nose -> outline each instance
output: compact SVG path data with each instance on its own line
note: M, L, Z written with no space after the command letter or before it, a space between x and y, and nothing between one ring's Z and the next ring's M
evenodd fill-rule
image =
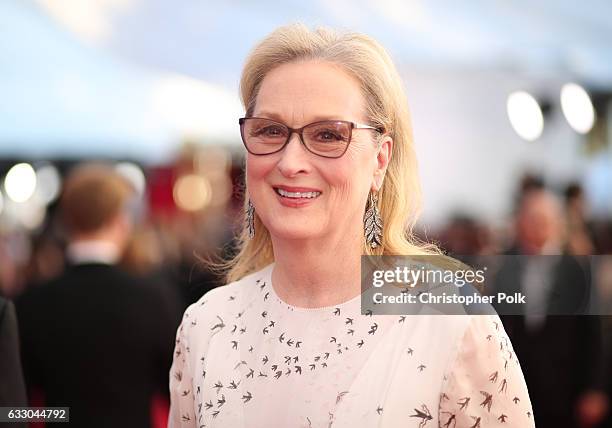
M278 168L282 175L288 178L293 177L301 173L308 173L311 167L309 162L310 158L310 154L302 143L298 134L295 132L290 136L290 140L281 152L281 156L277 165Z

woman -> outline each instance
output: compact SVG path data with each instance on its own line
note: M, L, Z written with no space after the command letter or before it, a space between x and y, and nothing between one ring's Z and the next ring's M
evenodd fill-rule
M243 141L248 152L246 166L246 214L241 250L230 266L229 285L212 290L187 309L177 335L175 355L170 375L172 401L169 422L171 427L329 427L449 427L534 426L532 410L520 367L497 316L371 316L360 314L360 255L364 254L437 254L438 250L410 239L418 208L416 162L401 81L389 56L379 44L364 35L310 29L298 24L277 29L256 47L246 62L241 79L241 94L247 117L240 120Z

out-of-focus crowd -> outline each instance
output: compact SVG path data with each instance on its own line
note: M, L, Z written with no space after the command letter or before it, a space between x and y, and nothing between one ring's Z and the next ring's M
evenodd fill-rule
M0 305L1 341L0 376L8 375L0 390L0 405L23 405L70 406L72 426L164 426L167 407L168 370L172 359L175 335L183 310L210 289L223 283L222 274L201 260L221 260L232 254L232 237L241 218L240 183L235 179L232 195L223 206L202 214L177 215L159 207L164 195L138 195L128 181L106 164L83 164L71 169L59 201L49 206L45 222L35 233L0 233L0 296L5 296ZM604 316L550 316L535 325L518 316L503 318L524 371L539 427L565 426L587 427L610 426L609 413L612 323ZM579 183L568 183L560 193L535 176L525 176L518 184L510 220L501 227L487 225L473 216L457 214L435 233L423 238L434 240L450 254L458 257L497 254L556 254L587 255L612 253L612 222L608 219L590 219L587 200ZM612 266L601 272L601 284L612 284ZM164 175L151 171L148 178L163 183ZM554 268L547 275L554 280L557 273Z

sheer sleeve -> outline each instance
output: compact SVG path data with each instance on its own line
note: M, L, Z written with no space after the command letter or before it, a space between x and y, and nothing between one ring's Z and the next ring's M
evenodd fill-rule
M524 428L535 427L534 417L525 381L520 366L509 339L498 316L474 315L458 348L456 359L450 365L444 377L444 382L440 398L439 414L440 428L466 428L517 427Z
M189 355L190 349L186 332L187 327L190 323L190 307L185 312L181 323L177 330L173 359L169 374L170 378L169 385L171 402L170 407L168 423L168 428L195 428L196 424L194 408L194 396L192 391L193 381L193 373L190 366Z

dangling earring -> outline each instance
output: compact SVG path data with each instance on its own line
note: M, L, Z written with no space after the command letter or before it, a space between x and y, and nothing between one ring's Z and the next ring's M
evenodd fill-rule
M248 201L248 205L246 211L246 224L248 232L248 235L249 239L253 239L253 238L255 234L254 215L255 208L250 199Z
M370 191L368 201L368 205L364 217L364 226L366 243L373 249L382 245L382 232L383 224L377 204L378 200L378 194Z

